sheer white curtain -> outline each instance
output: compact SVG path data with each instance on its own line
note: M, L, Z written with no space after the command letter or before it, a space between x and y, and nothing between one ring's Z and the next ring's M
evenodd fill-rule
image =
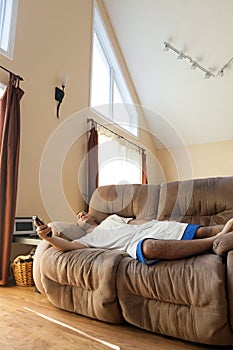
M141 161L142 157L140 148L134 145L126 140L103 128L98 127L99 141L99 149L98 153L99 161L99 186L111 184L138 183L142 183L142 172L141 168L142 166Z

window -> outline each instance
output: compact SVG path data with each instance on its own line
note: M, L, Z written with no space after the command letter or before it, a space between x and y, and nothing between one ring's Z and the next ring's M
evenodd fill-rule
M16 28L16 20L17 14L18 0L0 0L0 53L1 53L9 58L13 59L14 44Z
M98 153L99 163L99 186L107 185L112 184L122 184L129 183L133 184L138 183L142 183L141 156L141 153L139 148L127 143L127 141L123 141L119 138L114 138L110 135L102 134L100 130L99 137L99 149Z
M112 45L107 33L97 5L95 3L94 10L94 25L92 57L91 91L90 94L90 106L96 111L129 132L136 136L138 135L138 115L128 88L119 65Z
M2 97L6 89L6 85L4 83L0 82L0 99Z

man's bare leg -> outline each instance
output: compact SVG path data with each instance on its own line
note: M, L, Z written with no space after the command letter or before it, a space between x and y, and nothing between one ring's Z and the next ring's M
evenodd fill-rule
M224 229L224 225L216 225L214 226L200 226L197 230L195 234L194 239L199 239L211 237L215 236L219 233Z
M233 219L230 219L225 226L219 225L216 231L211 229L212 236L205 238L197 238L193 240L163 240L147 239L143 242L142 249L143 254L146 259L155 260L163 260L179 259L188 257L200 254L207 251L211 249L216 238L216 237L233 231ZM204 228L203 226L199 229Z
M198 228L194 237L195 239L211 237L216 236L219 234L224 234L233 231L233 218L229 220L228 221L225 225L206 226L202 226Z
M146 259L153 260L166 260L179 259L188 257L200 254L207 251L211 249L214 241L216 240L216 236L201 239L189 240L163 240L147 239L143 242L142 249L143 254Z

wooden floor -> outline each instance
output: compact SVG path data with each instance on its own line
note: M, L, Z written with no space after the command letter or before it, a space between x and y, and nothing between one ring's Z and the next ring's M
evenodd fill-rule
M170 338L157 335L141 330L129 325L112 325L60 310L51 305L47 299L40 294L35 292L33 287L24 287L10 286L8 287L0 287L0 350L13 350L18 349L31 350L45 350L49 349L64 350L80 349L85 350L102 350L106 349L127 350L142 350L146 349L171 350L208 350L212 349L219 350L225 348L219 347L198 345ZM233 349L231 346L224 349Z

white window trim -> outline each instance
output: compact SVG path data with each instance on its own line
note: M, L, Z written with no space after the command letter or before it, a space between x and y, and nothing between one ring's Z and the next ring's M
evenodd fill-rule
M116 57L116 54L111 41L108 35L108 32L105 25L100 11L96 1L94 1L93 14L94 22L93 29L93 33L95 32L102 48L110 68L110 83L111 85L110 98L112 98L114 79L122 96L124 104L129 116L131 125L135 128L135 124L137 127L136 132L132 132L126 129L117 123L114 123L113 114L113 106L109 108L111 108L109 120L120 127L125 131L137 137L138 137L138 122L139 118L137 110L134 105L134 102L129 90L119 63ZM103 45L106 41L109 45ZM133 118L132 114L138 117ZM92 87L90 87L90 96L91 92ZM92 109L95 110L95 108L91 106ZM108 102L111 104L112 100Z
M16 30L17 18L18 4L18 0L13 0L12 5L12 11L10 27L10 32L9 36L8 47L7 51L5 50L0 46L0 53L9 58L9 59L13 59L14 53L14 49Z

